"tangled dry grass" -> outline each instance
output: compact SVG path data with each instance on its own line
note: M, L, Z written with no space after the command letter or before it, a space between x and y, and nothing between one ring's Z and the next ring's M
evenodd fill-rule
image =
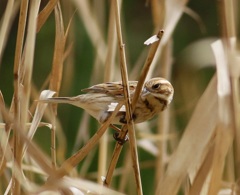
M0 194L134 194L154 194L168 195L179 194L228 195L239 194L240 162L240 126L239 79L240 73L238 5L236 1L221 1L217 4L221 38L215 39L207 39L185 49L181 59L185 64L174 68L173 40L173 33L183 14L187 13L203 28L201 17L187 7L187 1L168 0L164 1L153 0L146 3L152 15L152 28L145 31L151 32L145 40L154 35L158 36L150 46L144 46L140 49L135 47L139 53L132 66L126 62L131 61L127 38L134 44L133 37L138 36L138 32L130 36L125 26L131 19L122 20L126 6L132 6L131 2L122 7L122 1L95 1L79 0L63 1L54 0L46 1L10 0L3 3L0 25L0 81L1 85L0 108ZM48 105L40 103L35 100L65 93L72 93L71 87L77 85L77 90L89 86L88 80L91 84L121 79L125 84L124 92L126 101L128 124L122 127L121 136L129 135L129 142L123 145L114 142L108 130L112 118L99 127L86 113L78 114L63 108L58 110L57 105ZM173 105L156 119L136 126L131 122L131 113L137 97L130 103L127 84L128 79L139 81L139 92L145 79L154 76L162 76L173 82L176 93ZM205 75L196 77L196 72L203 67L201 63L204 59L215 65L217 71L207 72L208 80ZM48 46L49 36L53 36L52 48L37 48L42 41ZM93 65L83 64L85 58L90 58ZM69 117L74 119L68 126L66 118ZM79 63L76 59L76 55L83 55ZM8 57L12 59L12 66L7 62ZM55 35L49 29L55 27ZM193 66L188 65L193 57ZM88 44L84 45L84 39L88 39ZM82 49L79 53L76 44ZM200 52L194 53L198 47ZM5 67L9 68L5 75ZM14 50L10 55L8 50ZM141 30L146 30L142 25ZM10 47L12 41L14 46Z

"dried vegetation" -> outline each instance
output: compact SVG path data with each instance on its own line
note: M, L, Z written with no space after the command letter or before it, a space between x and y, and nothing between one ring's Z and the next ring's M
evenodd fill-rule
M163 195L184 194L194 195L199 194L224 194L228 195L239 194L240 162L240 122L239 79L240 73L239 34L239 11L237 1L231 0L220 1L215 5L218 9L219 31L221 36L214 41L206 39L204 46L212 49L211 58L217 72L210 74L210 81L202 88L197 85L206 81L205 75L195 78L196 72L203 67L201 60L208 57L200 43L186 50L183 61L188 62L194 59L194 66L184 65L173 60L177 59L173 54L173 33L182 15L186 13L197 22L204 32L204 26L199 16L187 7L187 1L172 0L160 1L154 0L145 2L152 16L152 29L146 29L150 34L144 38L146 40L153 35L157 35L149 46L142 46L142 52L137 48L138 54L131 66L126 62L131 61L129 48L133 36L138 36L137 31L131 37L126 27L131 18L124 19L126 6L134 6L134 3L124 4L120 0L102 1L73 0L69 1L50 0L46 1L10 0L1 3L2 9L0 25L0 80L1 84L0 105L0 194L144 194L159 194ZM57 111L57 105L47 105L33 100L61 94L68 95L91 84L121 79L126 84L124 90L126 100L128 125L122 127L121 136L129 135L129 142L124 145L115 142L110 135L112 130L107 130L111 122L111 118L99 127L85 113L77 115L74 126L68 116L74 118L75 112L64 109ZM154 76L161 76L171 80L176 92L173 104L155 120L134 126L131 120L131 115L137 96L130 102L127 83L129 78L139 80L137 93L139 93L145 79ZM49 36L54 36L52 46L47 51L37 48L41 41L48 46ZM85 64L84 59L93 57L92 64ZM8 64L7 55L10 55L12 65ZM79 60L75 60L78 55L87 55ZM52 59L46 64L40 64L47 61L40 58ZM77 90L74 92L69 89L77 85ZM141 25L141 31L146 31L145 27ZM88 45L80 45L86 43L84 39L88 39ZM55 35L49 28L55 28ZM196 56L195 49L200 48ZM179 67L172 67L175 63ZM5 72L7 66L11 67ZM14 46L10 47L12 41ZM10 50L14 50L11 55Z

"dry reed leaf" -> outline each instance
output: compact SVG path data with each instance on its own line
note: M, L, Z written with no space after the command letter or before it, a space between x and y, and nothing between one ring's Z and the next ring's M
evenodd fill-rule
M163 177L163 181L159 181L157 189L156 194L165 195L172 195L176 194L183 180L187 175L189 170L195 167L197 167L202 158L205 156L208 150L208 144L212 137L217 123L218 116L217 101L217 95L216 86L217 88L216 76L214 76L203 94L200 99L188 124L186 128L183 136L181 140L177 149L170 160L168 167Z
M188 0L169 0L165 2L165 7L166 13L165 17L164 26L165 33L163 38L161 42L161 44L165 45L167 43L171 36L173 32L175 27L176 27L177 23L181 17L184 12L186 4L188 3Z
M0 92L0 120L4 122L5 123L0 123L0 148L1 146L0 151L0 174L2 174L6 166L6 161L9 160L7 161L11 160L13 153L12 155L11 147L9 146L10 132L11 134L10 128L11 130L11 121L9 121L8 116L7 118L5 114L6 110L5 107L5 103L3 95L1 91Z
M227 62L227 57L226 50L220 39L212 44L212 46L216 61L217 71L218 84L217 88L218 100L218 110L219 122L218 127L216 133L217 133L216 138L216 143L213 160L212 171L208 194L217 194L220 188L223 170L225 162L225 158L227 154L229 148L232 143L233 139L233 132L232 117L230 105L230 94L231 90L230 83L228 67Z
M202 192L203 192L203 185L206 184L207 180L207 176L208 178L210 174L210 169L212 168L212 164L214 152L214 144L211 144L210 148L207 155L206 156L203 162L198 170L197 174L193 173L194 175L192 179L190 178L192 184L188 194L190 195L194 195L199 194ZM191 178L191 175L190 176Z
M57 95L59 91L60 90L62 78L63 64L64 51L65 47L65 42L64 27L61 9L60 4L58 3L54 10L55 10L55 22L56 28L55 41L53 59L52 68L50 82L50 87L49 85L50 90L56 91Z
M100 195L102 194L107 195L122 195L124 194L105 187L99 184L94 183L90 181L81 179L67 177L65 176L56 183L57 184L53 187L49 187L49 189L48 191L48 187L46 187L41 190L39 190L37 194L43 195L48 194L50 194L49 195L53 193L58 194L62 194L61 191L66 191L72 194L85 195L83 194ZM52 188L56 189L54 190L52 190Z
M216 194L220 191L222 178L223 170L224 170L225 160L227 153L233 140L233 132L231 127L223 123L219 123L219 124L216 130L217 135L216 136L216 144L215 144L213 160L211 173L211 177L209 185L208 195Z
M0 127L0 145L1 149L0 152L1 156L0 169L0 174L3 173L4 170L6 166L6 162L11 160L13 158L13 154L11 148L10 144L9 146L10 131L6 132L5 129L5 123L3 127L4 128Z
M90 39L92 42L93 46L94 46L97 53L97 57L100 61L101 62L100 65L102 65L105 63L105 59L107 51L107 47L104 41L101 30L100 29L95 17L91 11L90 5L89 1L84 1L72 0L76 6L79 14L80 15Z
M55 18L55 29L56 27L55 36L55 41L53 58L51 74L49 86L49 89L55 91L58 96L58 94L61 86L63 70L64 54L66 39L65 39L63 19L60 3L58 2L54 8ZM53 128L51 132L51 152L52 162L55 167L56 167L57 156L56 155L56 124L55 126L56 121L55 117L57 114L57 104L52 104L52 107L53 115L51 118L51 123L53 124ZM62 145L61 148L64 152L65 145ZM59 146L58 150L61 150Z
M25 57L23 61L23 66L25 71L23 84L24 88L21 99L22 103L21 107L22 117L23 127L27 120L29 103L31 86L32 74L33 66L34 54L35 48L36 34L37 16L40 4L40 0L38 0L36 1L31 2L29 14L28 27L28 33L26 38L24 55Z
M20 183L27 183L23 186L28 188L28 184L22 174L21 166L22 156L22 148L24 141L21 139L20 134L27 131L26 123L28 120L28 113L30 97L31 85L32 75L34 56L36 36L37 15L39 10L40 0L31 1L29 9L27 32L24 51L23 54L21 52L23 42L24 38L23 34L25 31L25 24L26 18L22 18L18 21L23 25L18 29L22 29L18 37L18 44L16 48L16 52L14 68L14 74L15 100L15 104L14 117L15 117L14 124L14 139L15 139L13 148L15 161L13 170L12 181L12 194L19 194L21 188ZM24 12L23 17L27 15L28 2L22 0L21 5L21 13ZM22 54L22 63L19 67L21 57L21 53ZM22 86L20 89L20 83L18 82L22 82Z
M39 126L41 120L43 116L45 110L47 106L47 103L40 103L40 101L37 105L33 119L28 132L28 136L29 140L32 140L33 137L36 132L36 131ZM54 91L49 90L45 90L41 92L40 97L39 99L41 100L52 97L55 93ZM28 146L26 145L25 145L23 150L23 154L22 157L24 157L25 151L26 151Z
M206 33L207 31L205 24L200 16L193 10L188 7L185 7L184 12L194 19L197 23L202 33Z
M227 55L224 50L223 44L222 43L220 39L212 44L212 47L216 61L218 83L217 90L219 101L219 119L223 124L227 125L231 122L230 105L230 93L231 89L230 84L229 73L227 63Z
M6 9L5 10L3 18L2 16L2 21L0 21L1 26L0 29L0 65L1 63L1 62L5 46L8 39L10 27L11 27L13 20L16 15L17 11L19 7L20 2L17 1L17 2L13 0L8 0L10 1L7 1Z
M41 28L44 24L48 18L49 16L52 12L54 8L58 2L58 0L49 0L49 1L42 11L39 13L38 17L37 28L36 32L39 32Z

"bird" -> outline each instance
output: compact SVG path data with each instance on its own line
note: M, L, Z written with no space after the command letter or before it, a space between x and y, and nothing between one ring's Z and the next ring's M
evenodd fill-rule
M123 104L119 111L111 122L111 124L121 125L126 124L126 108L124 104L125 100L124 99L123 85L121 81L117 81L115 82L108 82L94 85L88 88L82 90L86 94L82 94L74 97L53 97L44 99L39 101L46 103L65 103L73 105L82 108L98 121L102 125L111 115L119 103ZM135 123L141 123L145 121L149 120L162 111L166 109L171 102L173 98L174 93L174 89L172 85L169 81L165 79L160 77L156 77L148 80L144 84L141 92L132 115L133 121ZM129 81L129 90L130 98L132 101L138 81Z

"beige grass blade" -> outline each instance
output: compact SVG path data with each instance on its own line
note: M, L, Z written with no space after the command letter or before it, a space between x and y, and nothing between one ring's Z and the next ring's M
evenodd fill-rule
M176 151L173 155L170 161L167 169L163 177L163 181L159 181L157 189L156 194L165 195L172 195L176 194L178 190L183 179L187 176L188 172L191 168L196 167L201 160L206 154L208 148L206 148L214 132L218 117L217 106L217 95L216 86L217 88L216 76L214 76L199 101L189 122L186 128L183 136Z
M0 21L1 25L0 30L0 65L1 63L2 57L5 46L8 39L8 34L14 18L17 12L17 10L19 7L19 3L18 1L10 0L6 2L8 3L7 4L2 21Z
M188 194L191 195L201 194L203 187L203 186L206 182L207 179L206 179L209 175L210 174L210 170L212 167L213 158L214 152L214 146L215 142L212 144L211 145L207 155L206 156L203 162L198 170L198 171L194 178L194 181L191 181L191 188L189 190Z
M31 193L41 195L52 194L57 193L55 194L60 195L58 191L62 191L66 192L67 190L67 194L74 194L78 195L91 194L98 195L102 194L107 195L122 195L124 194L105 187L101 185L90 181L77 178L74 178L65 176L65 177L60 180L52 186L50 188L46 187L45 186L37 191Z
M30 128L28 132L28 136L29 140L33 140L32 139L37 129L38 128L42 118L45 110L47 106L47 104L45 103L38 103L37 107L36 108L35 112ZM52 97L55 93L54 91L46 90L45 90L41 92L39 100L44 99ZM22 158L23 158L28 146L26 144L23 149L23 153Z
M216 130L217 135L216 136L216 143L213 159L212 170L211 177L209 185L208 195L217 194L221 188L222 175L223 173L225 163L225 159L228 151L233 140L233 132L231 127L223 123L219 123L218 127Z
M79 13L90 38L95 48L96 48L97 56L101 63L99 64L103 65L105 61L105 58L107 50L106 43L105 45L104 39L102 36L102 32L101 32L97 22L93 14L91 14L90 4L88 1L84 1L72 0L76 6Z
M45 23L49 16L52 12L54 8L58 2L58 0L50 0L41 12L39 13L38 17L37 30L35 31L39 32L41 28L44 24Z
M63 70L64 53L65 45L66 41L64 33L64 29L63 18L60 3L58 2L54 8L55 18L55 29L56 27L55 40L54 51L51 75L49 86L49 89L54 91L58 94L59 91L61 86ZM56 167L56 130L55 126L56 120L55 118L57 114L57 105L51 105L52 107L53 115L51 123L53 124L53 128L51 132L51 154L53 166Z
M21 69L23 71L21 76L24 76L22 85L23 85L21 92L21 96L17 97L16 102L16 108L21 108L15 112L16 119L14 122L14 140L15 138L14 147L14 156L16 160L13 169L13 176L12 189L14 194L20 194L20 185L19 180L16 179L15 171L21 172L22 149L22 141L20 137L21 131L26 133L26 125L25 125L28 120L28 113L30 97L31 85L32 74L34 57L35 46L36 36L37 16L40 4L40 0L37 0L30 3L28 19L27 33L26 38L25 45L25 49L23 55L24 56L23 63ZM18 88L19 87L19 83L17 83ZM16 90L15 93L19 93ZM20 119L20 124L18 120L18 119ZM21 54L20 52L18 58ZM15 66L15 68L19 66ZM16 79L18 75L17 73ZM24 1L21 2L24 3ZM21 48L21 42L20 45Z
M218 111L219 121L218 127L216 133L217 133L216 138L216 144L214 154L212 172L211 177L208 194L217 194L221 186L221 182L225 160L228 150L233 140L233 134L232 115L230 109L230 97L231 89L230 84L229 73L227 63L227 54L225 53L226 47L224 51L224 47L220 39L212 44L212 48L215 56L217 68L217 72L218 84L217 90L219 103L219 107Z

